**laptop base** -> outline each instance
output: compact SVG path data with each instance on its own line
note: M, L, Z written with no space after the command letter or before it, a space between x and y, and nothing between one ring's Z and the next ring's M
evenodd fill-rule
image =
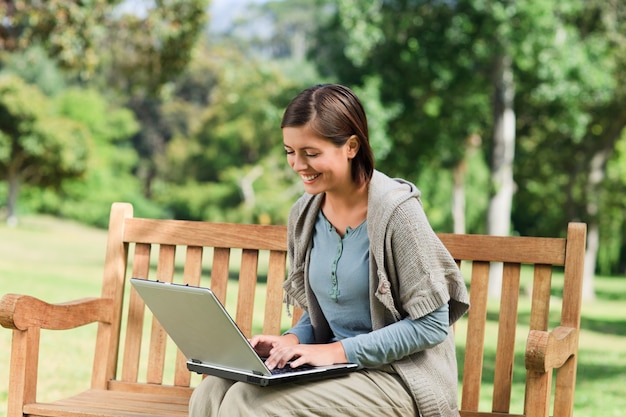
M298 372L294 371L293 374L288 373L281 373L279 377L263 375L256 375L245 373L235 373L230 370L223 370L218 367L212 366L208 366L192 361L187 361L187 369L193 372L215 376L227 379L249 383L261 386L268 386L280 384L287 382L311 381L346 376L351 372L357 369L357 364L342 364L334 366L322 367L311 367L309 371Z

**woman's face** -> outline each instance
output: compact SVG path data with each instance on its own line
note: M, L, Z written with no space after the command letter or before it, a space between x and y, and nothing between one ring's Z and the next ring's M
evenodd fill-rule
M288 163L301 178L306 192L310 194L329 193L340 193L348 190L354 186L351 175L351 160L356 155L358 148L358 142L354 136L343 145L338 147L328 140L318 136L310 129L309 124L301 127L286 127L282 129L283 133L284 145Z

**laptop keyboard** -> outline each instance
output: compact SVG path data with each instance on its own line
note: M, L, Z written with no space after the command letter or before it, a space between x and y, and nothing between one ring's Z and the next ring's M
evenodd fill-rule
M306 364L298 367L294 368L288 365L282 368L276 368L271 371L272 375L277 375L286 374L294 372L298 372L306 370L312 369L315 367L314 366Z

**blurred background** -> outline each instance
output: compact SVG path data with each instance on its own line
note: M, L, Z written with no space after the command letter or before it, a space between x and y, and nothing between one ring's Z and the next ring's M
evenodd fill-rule
M113 201L133 202L136 216L201 220L284 224L290 206L304 190L286 163L279 124L286 104L302 89L317 83L342 83L360 95L367 112L377 168L391 176L407 178L421 189L425 210L435 231L564 237L569 221L582 221L589 225L576 401L576 416L626 417L623 381L626 370L626 1L615 0L0 0L0 293L27 293L53 303L99 295L109 209ZM85 325L73 334L49 332L42 336L42 358L37 398L47 402L89 387L89 366L74 366L92 361L95 329ZM6 409L11 332L2 329L0 343L0 417ZM523 389L516 387L513 393L519 407L523 406ZM491 279L491 295L497 297L501 285ZM560 299L558 272L553 296ZM523 354L518 363L523 375Z
M132 201L136 216L283 224L290 206L303 190L284 159L279 125L284 107L295 94L313 84L329 82L349 85L361 98L367 110L378 170L413 181L421 190L426 211L435 231L550 236L564 236L568 221L585 221L589 228L585 299L594 299L594 274L623 275L626 265L626 2L598 0L457 0L293 0L289 1L215 0L0 0L0 208L3 221L18 227L21 216L46 213L104 229L112 201Z

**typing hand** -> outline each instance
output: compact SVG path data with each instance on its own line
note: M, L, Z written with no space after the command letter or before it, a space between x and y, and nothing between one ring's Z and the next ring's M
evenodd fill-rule
M258 354L262 357L269 357L271 350L277 347L283 346L294 345L299 343L298 339L295 335L291 334L287 334L282 336L262 335L257 335L253 337L249 340L252 346Z
M310 344L302 344L275 346L270 350L269 355L265 363L267 367L271 370L275 368L282 368L286 366L297 367L306 364L314 366L322 366L348 362L341 342L334 342L334 343L309 345Z

